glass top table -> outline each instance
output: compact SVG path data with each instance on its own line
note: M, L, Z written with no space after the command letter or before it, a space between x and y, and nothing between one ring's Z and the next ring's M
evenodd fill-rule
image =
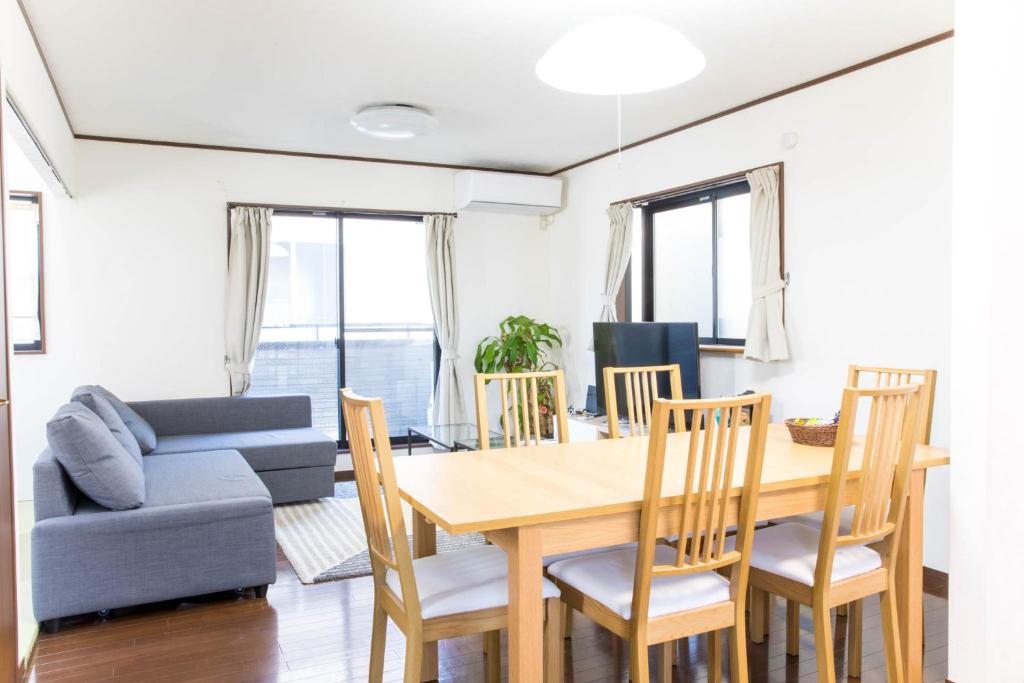
M454 452L460 450L479 450L479 437L476 425L469 423L455 423L457 424L411 426L407 428L408 440L408 453L412 455L413 441L416 436L422 437L435 446ZM495 439L500 440L501 445L504 446L504 438L501 432L489 431L489 439L492 446L496 444Z

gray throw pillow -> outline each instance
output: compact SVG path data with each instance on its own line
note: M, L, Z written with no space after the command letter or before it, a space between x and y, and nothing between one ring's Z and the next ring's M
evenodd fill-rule
M143 454L149 453L155 449L157 441L156 435L151 425L136 412L104 387L97 385L87 385L76 389L72 395L72 401L77 393L84 390L89 390L102 396L108 401L134 436L138 443Z
M80 403L69 403L61 407L47 425L47 438L55 456L77 487L98 504L113 510L126 510L140 507L145 501L145 481L142 467L128 453L98 416Z
M108 400L102 395L88 387L80 387L72 394L72 401L80 403L97 415L101 419L117 440L136 461L141 468L142 464L142 455L139 443Z

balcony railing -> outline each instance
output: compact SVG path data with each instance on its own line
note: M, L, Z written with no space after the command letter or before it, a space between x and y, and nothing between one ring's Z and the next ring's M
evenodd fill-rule
M404 435L408 425L425 423L433 390L434 376L434 338L432 325L416 323L356 324L345 326L345 385L363 395L383 398L391 435ZM336 325L310 325L263 328L254 364L251 395L297 393L311 396L313 410L313 426L337 439L339 435L338 425L339 351Z

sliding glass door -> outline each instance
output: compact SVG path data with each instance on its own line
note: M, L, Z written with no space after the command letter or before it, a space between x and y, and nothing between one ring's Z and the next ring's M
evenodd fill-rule
M302 393L312 396L314 427L331 435L344 448L346 440L340 418L339 387L350 387L361 395L383 397L392 437L404 437L408 426L425 423L436 375L436 350L426 276L424 223L419 216L302 211L274 211L268 289L262 330L253 371L252 394Z

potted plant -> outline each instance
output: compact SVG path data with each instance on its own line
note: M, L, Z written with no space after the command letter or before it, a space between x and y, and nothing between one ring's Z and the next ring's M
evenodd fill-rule
M560 348L563 342L557 330L553 327L523 315L508 317L500 322L498 335L485 338L478 344L474 364L476 371L482 373L508 372L512 373L542 371L557 368L547 358L547 353L554 348ZM553 412L554 408L554 387L552 381L540 381L538 385L538 406L542 436L552 436L554 432Z

